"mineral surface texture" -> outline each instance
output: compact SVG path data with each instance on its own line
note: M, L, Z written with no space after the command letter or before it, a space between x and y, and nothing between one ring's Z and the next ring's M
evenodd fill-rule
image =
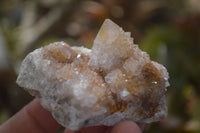
M150 60L149 55L138 48L138 45L134 44L129 32L125 32L117 25L110 20L107 19L103 24L94 41L93 47L91 50L83 47L71 47L67 44L63 42L56 42L44 47L37 49L26 56L21 66L17 81L18 85L24 88L32 95L40 98L42 106L50 111L56 120L65 127L73 130L77 130L83 127L89 126L104 125L111 126L123 120L130 120L143 123L149 123L160 120L166 117L167 113L167 110L165 98L166 87L169 85L168 80L168 73L164 66L155 62Z

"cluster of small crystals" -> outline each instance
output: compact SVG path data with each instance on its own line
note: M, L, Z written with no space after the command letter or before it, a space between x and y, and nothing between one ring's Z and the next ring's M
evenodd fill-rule
M72 48L67 44L63 42L58 42L54 43L44 47L43 52L43 58L48 60L49 61L49 66L54 69L54 72L52 76L52 80L58 80L62 85L58 91L60 96L63 97L68 97L73 96L73 97L70 102L71 104L79 106L88 110L88 108L92 109L92 111L105 111L105 108L102 108L99 103L101 103L105 100L106 86L103 80L103 78L94 71L88 66L89 56L91 52L91 50L81 47L82 48L76 47L72 47Z
M140 50L137 45L133 44L133 40L130 36L130 32L124 32L120 27L109 20L106 20L100 30L94 42L90 59L89 65L94 67L96 71L103 72L104 79L109 89L114 100L110 105L110 112L124 111L128 103L132 102L136 104L140 108L140 112L146 115L146 117L150 117L154 115L155 112L159 112L156 107L158 107L160 99L164 96L166 89L168 85L168 74L165 68L161 65L150 60L148 54Z
M99 125L103 124L108 125L112 125L124 119L129 119L142 122L148 122L157 121L166 116L167 112L167 108L165 104L165 95L166 87L169 86L168 79L168 73L164 66L150 60L149 55L139 49L138 45L134 44L129 32L124 32L118 25L107 19L103 24L94 42L92 50L82 47L71 47L64 42L56 42L42 48L36 50L28 55L23 62L21 68L17 81L19 85L25 88L32 94L41 98L43 106L50 110L55 118L63 125L71 129L78 129L84 125Z
M133 40L128 32L124 32L121 28L109 20L106 20L99 32L94 42L94 45L92 51L85 48L71 47L63 42L52 43L44 48L44 57L52 62L50 66L56 68L55 75L51 78L55 78L63 83L63 87L59 91L62 96L65 95L76 97L70 103L79 105L82 107L90 108L93 110L114 113L119 111L121 112L126 110L128 103L133 103L138 106L139 112L145 114L147 118L153 116L155 112L158 112L157 108L160 100L164 95L167 84L168 74L164 67L154 62L150 61L148 54L140 50L137 45L133 44Z

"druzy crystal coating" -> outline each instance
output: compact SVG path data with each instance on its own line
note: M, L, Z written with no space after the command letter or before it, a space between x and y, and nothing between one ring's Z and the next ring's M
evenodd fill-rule
M73 130L77 130L83 127L101 125L111 126L123 120L131 120L136 122L147 123L158 121L166 117L167 113L167 110L165 97L166 87L169 86L168 79L168 73L165 67L160 64L150 60L149 55L139 49L138 45L134 44L129 32L125 32L117 25L107 18L103 24L94 41L93 47L91 50L83 47L70 47L66 42L56 42L36 50L27 55L22 63L17 81L17 83L32 95L40 98L42 106L50 111L56 120L65 127Z

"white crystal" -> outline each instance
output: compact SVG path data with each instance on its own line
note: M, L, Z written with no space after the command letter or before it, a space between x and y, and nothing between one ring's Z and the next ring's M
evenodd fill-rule
M129 92L128 92L125 88L124 90L120 92L120 95L122 98L127 96L131 93Z
M77 58L80 58L81 56L81 54L79 54L78 53Z

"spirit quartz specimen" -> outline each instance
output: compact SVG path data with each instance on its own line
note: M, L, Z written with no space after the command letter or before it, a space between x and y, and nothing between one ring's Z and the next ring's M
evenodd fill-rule
M37 49L26 56L21 66L17 81L18 85L22 87L32 95L40 98L42 106L51 112L54 118L65 127L73 130L77 130L83 127L89 126L104 125L111 126L123 120L130 120L143 123L149 123L160 120L166 117L167 113L166 101L165 97L166 87L169 86L168 79L168 73L165 67L162 65L150 60L149 55L138 48L138 45L134 44L129 32L125 32L117 25L110 20L106 19L96 37L94 41L93 47L91 50L83 47L71 47L67 44L63 42L56 42L44 47Z

